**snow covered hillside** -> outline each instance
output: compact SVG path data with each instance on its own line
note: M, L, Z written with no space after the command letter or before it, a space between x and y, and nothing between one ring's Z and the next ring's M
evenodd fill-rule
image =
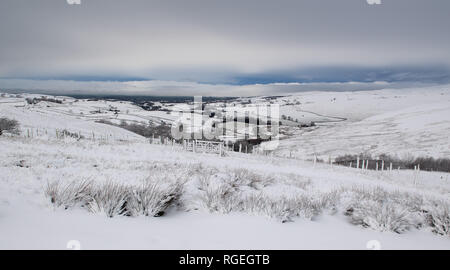
M72 141L1 137L0 142L1 155L0 164L0 248L48 248L65 249L68 240L78 240L85 249L110 248L180 248L184 249L221 248L240 248L269 249L278 248L365 249L368 241L377 239L385 249L407 248L450 249L449 231L437 230L427 220L434 216L443 215L443 226L448 230L448 213L450 183L449 174L406 171L365 171L287 159L235 153L228 153L227 158L209 154L194 154L178 148L134 142L109 143L86 140ZM131 216L118 212L113 218L108 218L107 206L91 208L78 203L56 205L48 195L49 183L60 183L62 190L70 190L70 183L79 183L90 180L94 186L115 183L124 187L139 187L143 183L182 183L183 189L177 202L167 208L163 217L154 217L136 214ZM58 193L53 199L60 200Z
M170 123L176 116L166 111L146 111L130 102L80 99L57 97L58 102L43 99L34 104L31 99L43 96L24 94L18 96L7 94L0 96L0 116L16 120L20 123L20 135L6 133L0 136L0 249L66 249L71 240L77 240L84 249L368 249L367 243L379 243L382 249L450 249L450 173L406 170L363 170L310 161L313 155L324 158L364 152L375 154L418 155L448 158L450 145L450 86L432 88L351 92L313 92L275 98L259 97L251 99L251 103L280 103L281 114L291 117L293 123L317 123L309 127L286 127L285 135L273 155L247 154L227 151L225 156L188 152L178 145L153 145L143 137L116 126L96 122L105 119L117 124L124 120L130 123ZM73 137L57 136L64 130L73 133ZM243 108L245 99L234 101Z
M365 153L375 155L388 154L400 157L414 156L449 157L450 151L450 85L412 89L367 91L355 92L318 92L304 93L282 98L274 102L283 104L280 109L281 113L305 123L314 121L317 126L298 129L290 132L290 136L283 138L274 154L281 156L290 156L302 159L312 159L315 155L322 159L335 158L340 155Z
M316 156L322 159L333 159L340 155L365 153L375 155L386 154L395 155L400 158L412 156L450 157L450 141L448 137L450 129L450 85L422 88L398 89L346 92L306 92L284 97L260 97L231 100L227 110L243 111L255 104L279 104L280 116L292 120L283 122L280 145L273 153L278 156L287 156L305 160ZM165 104L155 103L161 110L145 110L129 101L123 101L76 99L68 97L55 97L61 100L61 104L43 101L33 104L27 104L27 99L38 98L42 95L23 94L19 96L4 93L0 99L0 117L4 116L20 121L23 136L56 136L56 130L66 130L89 138L93 137L107 139L136 141L144 138L114 126L98 123L99 120L119 124L123 121L136 124L165 123L169 124L181 117L174 111L189 109L189 105L184 103ZM215 104L207 104L213 108L221 109L224 103L219 102ZM312 123L316 125L308 127L294 127ZM242 130L237 130L242 136Z
M164 111L147 111L127 101L87 99L76 99L69 97L56 97L43 95L29 94L22 94L18 95L8 94L3 94L0 98L0 117L6 117L17 120L21 124L22 136L42 137L42 135L47 135L44 137L55 137L56 130L64 130L81 135L88 138L98 138L118 140L127 140L134 141L143 139L142 137L126 130L110 125L98 123L99 120L108 121L115 124L120 124L123 120L128 123L147 124L151 122L156 124L169 123L177 117ZM59 102L49 102L44 99L55 99ZM33 103L32 99L43 99L39 102Z

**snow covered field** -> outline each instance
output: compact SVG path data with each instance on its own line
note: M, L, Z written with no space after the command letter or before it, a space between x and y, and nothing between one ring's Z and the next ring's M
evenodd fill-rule
M312 163L286 159L254 156L250 160L246 154L232 153L228 158L207 154L200 155L165 146L126 142L113 144L87 141L71 142L30 139L1 138L0 191L0 248L65 249L68 240L79 240L83 248L90 249L106 248L173 249L231 248L236 249L310 249L366 249L366 242L377 239L385 249L450 249L449 237L431 233L432 228L425 226L419 229L412 227L400 234L380 228L365 228L351 224L344 214L347 204L346 199L332 207L326 207L317 213L301 213L290 218L291 222L281 223L281 216L260 212L225 211L226 205L215 210L207 205L199 180L203 176L211 173L211 183L227 176L229 172L244 168L264 179L269 179L267 186L254 188L243 184L238 194L244 197L251 194L263 194L273 198L303 194L314 200L321 195L334 190L378 187L391 192L399 191L449 203L450 181L448 174L406 171L385 172L365 171L319 164L313 167ZM181 205L172 207L163 217L136 217L116 216L109 219L103 212L93 213L78 207L72 207L67 210L62 207L54 207L45 193L47 183L58 181L65 183L90 179L98 183L110 181L130 185L148 181L171 181L175 178L187 180Z
M450 92L447 86L426 89L392 90L339 93L322 92L304 93L280 99L282 113L295 118L305 117L302 121L339 117L349 119L295 131L293 136L282 141L274 156L253 155L229 152L224 156L186 152L179 146L150 145L145 138L114 126L96 123L95 119L124 119L135 116L134 121L160 120L166 113L145 111L127 102L66 100L63 104L47 104L42 102L29 107L22 98L0 97L0 116L19 120L22 136L0 136L0 249L66 249L69 240L78 240L83 249L367 249L367 242L374 240L384 249L449 249L450 175L446 173L403 170L399 171L369 171L305 161L314 153L325 156L341 153L358 153L369 150L375 153L405 153L449 157L450 111ZM162 191L168 184L181 186L176 199L163 208L163 215L158 217L149 216L130 208L131 199L146 183L157 184ZM112 218L107 217L109 206L97 200L103 187L107 193L108 183L113 183L127 192L126 206L122 203ZM82 182L90 183L84 197L59 203L63 189ZM56 139L55 132L63 129L82 134L84 139L67 138ZM49 194L49 186L60 182L55 196ZM110 105L119 108L121 112L118 116L109 111ZM288 152L294 152L299 159L283 158ZM96 108L104 113L91 113Z
M411 89L366 91L356 92L319 92L303 93L288 97L280 98L276 102L283 104L300 104L281 106L281 113L306 123L313 121L317 122L315 127L299 129L293 132L291 136L280 141L280 145L275 152L280 156L290 156L302 159L312 159L314 155L325 160L333 159L340 155L365 153L374 155L385 154L396 155L400 158L412 156L450 157L450 151L450 85ZM340 122L339 118L348 119Z

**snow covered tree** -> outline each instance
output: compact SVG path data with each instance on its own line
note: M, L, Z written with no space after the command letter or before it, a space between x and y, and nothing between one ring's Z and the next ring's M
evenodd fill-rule
M16 120L12 120L7 118L0 118L0 135L4 134L3 133L3 131L8 131L15 134L18 134L19 132L18 127L19 129L19 124Z

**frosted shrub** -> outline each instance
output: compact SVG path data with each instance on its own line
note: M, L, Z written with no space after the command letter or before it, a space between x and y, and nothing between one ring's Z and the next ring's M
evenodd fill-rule
M90 194L91 196L89 201L87 204L87 208L90 212L97 213L104 213L108 217L112 217L120 215L130 215L129 211L127 208L127 202L130 198L131 194L131 187L111 182L96 186L95 190Z
M260 195L247 197L244 201L243 206L243 211L262 213L270 217L281 220L282 222L289 221L294 217L299 217L307 219L312 219L328 209L330 213L335 213L337 210L339 199L339 192L331 192L327 193L319 193L315 195L297 194L293 196L289 197L284 196L272 198L266 195L267 196Z
M407 208L410 212L413 212L418 213L423 211L423 208L426 203L423 197L423 196L412 193L404 192L394 192L390 194L390 198L396 203L402 205Z
M235 169L228 172L223 175L218 175L216 170L204 170L198 175L199 190L201 191L200 198L203 205L211 212L228 213L232 211L242 211L243 198L243 194L250 190L261 189L272 183L273 179L269 177L262 176L254 173L246 169Z
M293 201L289 200L285 198L273 199L268 197L261 194L256 194L245 197L242 201L241 206L241 211L248 213L260 214L285 222L290 221L294 213L294 208Z
M321 196L318 197L320 198L314 198L309 196L303 195L298 195L292 200L291 201L291 206L294 210L293 214L298 217L302 217L304 218L311 219L321 213L323 209L323 207L321 203Z
M351 191L351 202L347 205L345 214L349 217L351 223L353 224L371 228L380 231L392 231L398 233L402 233L408 230L412 227L419 227L421 223L420 213L418 211L419 206L413 201L417 198L406 193L394 192L389 192L378 187L371 189L353 188Z
M200 191L201 190L206 190L207 188L213 180L213 176L216 177L218 172L216 169L208 168L204 168L200 171L191 171L191 177L195 175L197 175L197 177Z
M379 231L391 231L399 233L403 233L411 228L417 228L430 227L433 233L450 236L450 206L448 201L440 200L436 200L412 193L395 191L391 192L378 188L370 189L354 188L350 190L350 201L347 205L345 214L349 217L351 223L365 227L369 227Z
M431 227L432 231L433 232L440 235L450 236L450 207L449 203L442 201L433 201L430 206L426 208L425 212L426 214L426 221L427 225Z
M235 169L228 173L226 177L226 182L234 188L238 188L244 186L248 186L255 189L261 189L273 183L274 179L271 177L257 174L250 171L246 169Z
M413 225L409 217L407 210L397 205L389 204L381 204L375 201L362 201L351 206L346 210L346 215L350 217L351 224L360 225L364 227L368 227L380 231L392 231L398 233L402 233L408 230Z
M182 193L182 189L183 185L180 183L176 183L167 185L163 185L157 182L147 182L132 192L132 197L127 206L131 210L132 215L137 215L141 214L147 216L162 216L165 212L167 208L178 200Z
M329 213L336 213L338 209L341 202L341 197L343 190L335 190L329 192L323 193L316 197L314 201L315 201L315 204L318 209L327 210L331 212Z
M241 211L246 212L260 214L285 222L290 221L295 217L299 217L308 219L312 219L321 213L327 205L323 202L328 199L324 199L324 194L318 194L317 197L313 197L302 194L298 194L292 197L270 197L261 193L257 194L253 194L242 199L240 204L241 208Z
M224 184L220 184L215 186L211 185L206 186L204 190L203 194L200 198L205 207L211 212L215 212L228 213L236 209L239 203L239 199L238 194L231 186Z
M51 202L58 207L63 207L67 209L76 205L84 206L90 199L93 187L93 182L89 180L85 180L81 181L75 181L68 183L54 182L48 183L44 193L49 197Z
M70 207L77 206L83 207L93 213L103 213L108 217L121 216L135 216L139 215L152 216L161 216L167 208L178 200L182 193L183 183L179 182L163 185L156 182L147 182L139 187L111 182L94 185L92 181L85 181L75 182L76 181L65 184L58 182L49 183L45 191L46 195L50 198L51 202L57 206L64 206L65 210Z
M328 207L334 211L338 202L339 193L335 192L320 194L314 197L300 193L289 197L284 196L276 197L271 197L262 192L265 188L274 182L274 178L253 173L246 169L236 169L222 175L206 172L199 174L198 181L199 198L205 208L212 212L228 213L233 211L247 213L252 213L267 216L284 222L289 221L294 217L299 217L311 219L315 216L321 213L323 209ZM309 181L304 181L304 179L300 179L302 183L305 183L304 187L310 184ZM299 182L297 178L293 182ZM288 174L288 178L292 176Z
M234 185L229 183L218 177L216 170L203 168L202 171L197 172L198 176L198 189L200 193L198 194L197 198L203 206L211 212L229 213L235 209L237 205L238 201L239 185Z

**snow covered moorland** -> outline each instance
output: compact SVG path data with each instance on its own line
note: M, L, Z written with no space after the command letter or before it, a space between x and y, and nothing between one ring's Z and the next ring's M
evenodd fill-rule
M284 104L280 106L281 114L287 115L304 123L315 122L316 126L290 131L291 134L280 141L280 146L276 149L275 154L281 156L290 156L303 159L311 159L316 156L325 160L333 159L340 155L365 153L373 155L388 154L404 158L411 156L428 156L445 158L450 156L450 142L448 138L450 133L450 85L440 85L426 88L394 89L371 91L343 92L312 92L297 94L292 96L279 98L273 102Z
M430 154L435 157L448 157L450 122L448 111L450 107L449 87L427 89L389 90L358 92L326 92L304 93L269 101L280 103L281 113L305 123L315 121L317 126L288 130L273 155L246 154L228 151L225 156L188 152L178 145L153 145L145 138L117 126L98 123L99 118L114 121L170 121L172 115L161 111L145 111L129 102L76 100L67 97L62 104L44 101L32 105L24 100L32 95L15 96L6 95L0 99L0 116L19 121L21 136L5 132L0 138L0 249L66 249L70 243L79 243L83 249L367 249L379 244L382 249L450 249L450 173L407 170L365 170L308 161L312 154L323 157L336 153L355 154L368 149L375 153L410 153L414 155ZM344 117L347 121L319 123L324 118ZM295 158L284 157L289 148L296 153ZM268 102L263 98L253 98L252 102ZM122 112L116 115L111 106Z

